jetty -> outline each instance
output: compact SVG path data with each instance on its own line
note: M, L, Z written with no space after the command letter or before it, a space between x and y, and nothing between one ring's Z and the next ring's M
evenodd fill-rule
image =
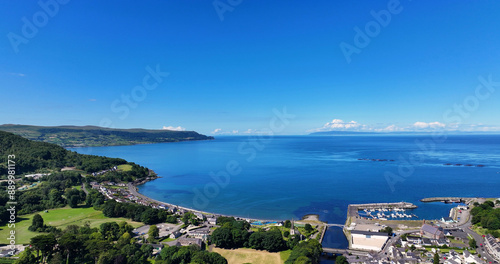
M419 200L422 202L435 202L454 203L463 203L467 204L476 199L477 198L463 197L432 197L430 198L426 198Z

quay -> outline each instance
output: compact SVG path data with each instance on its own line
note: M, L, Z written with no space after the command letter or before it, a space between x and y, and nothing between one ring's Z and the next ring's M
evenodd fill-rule
M463 203L467 204L476 199L477 198L463 197L432 197L430 198L426 198L419 200L422 202L435 202L454 203Z

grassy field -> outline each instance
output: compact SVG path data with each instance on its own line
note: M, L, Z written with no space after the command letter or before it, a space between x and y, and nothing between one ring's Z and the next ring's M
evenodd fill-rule
M280 264L284 263L280 253L272 253L265 251L243 248L229 250L227 249L215 248L215 247L211 250L220 254L228 260L228 264L243 264L247 263L258 264Z
M43 212L39 212L43 219L45 224L57 227L63 229L69 225L76 225L81 226L87 222L89 222L91 227L97 227L101 224L107 222L118 222L125 221L134 227L138 227L144 225L141 223L132 221L125 218L108 218L103 215L102 211L97 211L92 208L72 208L67 207L63 208L49 210L48 213ZM28 228L31 224L34 214L30 214L18 217L15 229L16 233L16 240L17 244L28 244L31 238L41 233L28 231ZM8 237L11 230L5 225L0 227L0 237ZM1 244L5 244L2 240Z
M480 227L474 225L473 227L472 225L472 230L476 233L480 235L484 235L488 234L488 230L484 228Z
M126 164L121 164L123 165L118 165L117 168L118 170L125 171L131 171L132 167L132 165Z

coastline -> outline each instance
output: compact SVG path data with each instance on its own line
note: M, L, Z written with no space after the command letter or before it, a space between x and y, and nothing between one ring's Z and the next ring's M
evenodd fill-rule
M176 141L162 142L150 142L138 143L124 144L110 145L90 146L62 146L63 148L68 149L72 149L87 148L106 147L128 146L143 145L159 144L170 143L190 142L195 141L208 141L215 140L215 138L208 138L207 139L203 139L183 140Z
M195 209L177 205L165 202L159 201L140 193L136 187L161 177L157 176L157 177L144 180L145 181L131 183L127 183L128 188L131 193L142 198L143 199L157 204L166 206L166 207L179 209L194 213L200 213L206 215L211 215L227 217L233 217L238 220L242 219L246 220L250 222L261 221L283 221L287 219L263 219L230 215L203 211ZM305 215L303 218L307 217L309 215Z

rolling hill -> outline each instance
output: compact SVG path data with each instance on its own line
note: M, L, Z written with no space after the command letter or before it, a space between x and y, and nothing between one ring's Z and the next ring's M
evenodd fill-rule
M144 129L116 129L93 126L53 126L55 127L43 126L20 125L14 124L5 124L0 126L0 131L10 132L31 140L53 143L65 147L105 146L129 145L140 144L155 143L174 142L196 140L210 140L215 138L203 135L193 131L152 130Z

